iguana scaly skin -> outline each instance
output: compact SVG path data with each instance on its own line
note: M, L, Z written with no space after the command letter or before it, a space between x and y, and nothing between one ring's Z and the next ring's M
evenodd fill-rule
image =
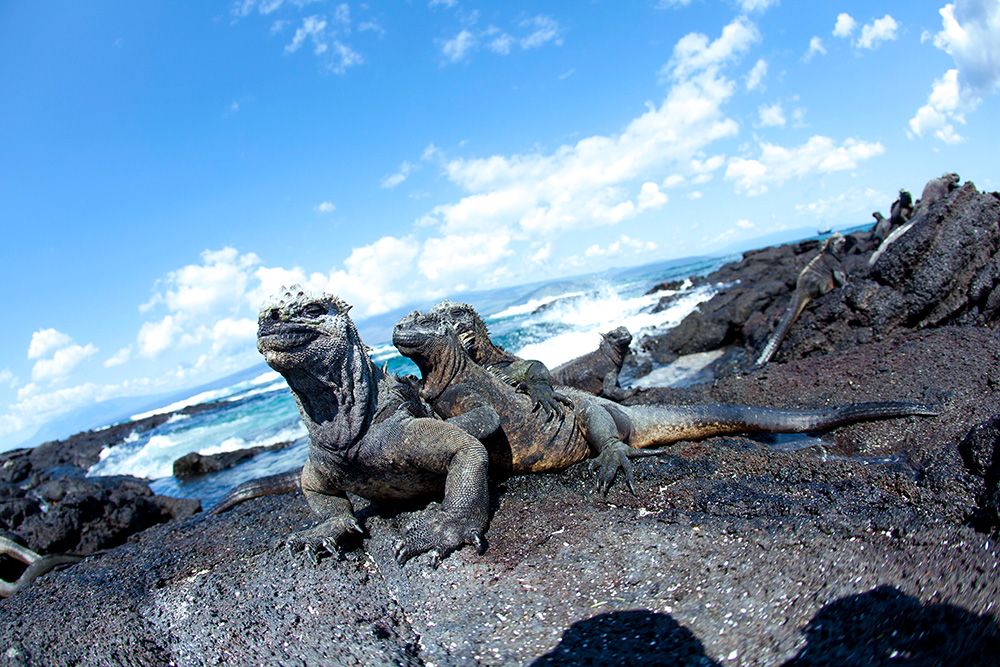
M375 367L348 314L349 306L334 296L309 294L295 285L264 303L259 314L258 347L269 366L286 379L309 435L309 457L301 472L300 485L310 506L319 516L319 524L290 536L287 543L292 552L305 551L314 562L322 551L334 552L347 533L360 533L347 492L375 501L391 501L444 495L440 506L434 504L403 529L395 554L401 563L422 552L433 551L435 561L468 543L482 550L482 534L488 517L487 454L483 445L469 433L435 417L413 387ZM288 473L241 485L220 501L215 512L253 496L282 491L294 486Z
M635 391L623 390L618 383L618 377L633 337L626 327L621 326L601 335L601 342L596 350L576 358L551 370L551 376L554 384L569 386L591 394L617 401L621 401L632 395Z
M937 413L923 405L906 402L879 402L852 404L820 410L786 410L734 405L688 406L624 406L570 389L575 408L560 405L555 418L546 420L531 410L530 400L510 388L473 361L454 328L437 314L413 312L396 324L392 339L399 352L414 361L423 374L421 393L439 415L483 439L490 452L490 462L504 473L554 472L595 456L592 466L599 469L598 489L605 494L621 468L631 489L634 480L630 458L642 454L637 449L724 434L765 432L794 433L826 430L857 421L911 415L932 415Z
M777 351L791 327L809 302L831 291L837 286L843 286L847 280L842 268L839 256L845 240L841 234L835 233L824 241L817 254L800 272L793 295L778 324L755 363L757 367L766 364Z
M480 365L494 374L501 380L527 394L532 400L535 406L543 408L550 416L557 413L559 404L571 404L567 397L554 391L552 379L548 368L540 361L522 359L491 342L486 325L471 305L445 300L432 307L431 312L448 321L454 326L470 356Z

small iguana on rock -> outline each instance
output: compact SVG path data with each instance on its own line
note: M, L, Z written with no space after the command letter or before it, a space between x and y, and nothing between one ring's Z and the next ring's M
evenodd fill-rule
M620 326L602 335L600 345L596 350L576 358L551 370L551 376L554 383L575 388L593 395L601 396L616 401L621 401L635 392L622 389L618 383L618 377L633 337L626 327Z
M295 285L265 302L260 309L257 347L270 367L285 377L309 434L309 455L298 479L305 497L320 519L318 525L291 535L286 542L293 552L304 551L315 562L322 551L336 552L340 540L350 533L360 533L347 492L375 501L414 499L444 495L440 506L433 504L404 528L395 553L400 562L427 551L433 552L435 561L468 543L482 551L482 535L488 518L487 453L481 442L461 428L438 419L412 386L375 367L348 313L350 306L333 295L311 295ZM296 471L249 482L233 490L212 509L215 514L251 497L294 490Z
M907 232L926 215L934 203L958 187L960 176L956 173L945 173L940 177L930 180L925 186L914 208L912 202L909 209L910 214L900 226L896 227L896 204L893 205L893 214L891 218L893 225L893 230L882 242L869 259L869 267L873 266L878 259L890 245ZM902 201L904 191L900 190L900 201ZM912 201L910 195L906 191L907 199ZM903 213L907 210L901 206Z
M506 351L492 342L485 324L471 305L444 300L432 307L431 312L449 320L457 330L468 353L476 362L493 373L503 381L525 393L532 399L535 407L541 407L550 415L557 413L559 404L569 404L569 399L553 390L553 382L548 368L542 362L535 360L526 360Z
M870 402L816 410L788 410L732 405L686 406L625 406L568 388L575 407L559 405L555 419L544 419L531 409L530 399L500 381L471 358L459 333L439 314L414 311L399 321L393 330L393 343L401 354L413 360L423 374L420 393L441 417L470 431L485 442L490 453L491 472L513 474L561 470L595 456L592 467L598 468L598 490L606 494L619 470L623 470L628 486L633 489L633 469L629 458L656 453L637 451L643 448L718 435L741 433L798 433L825 430L862 420L937 413L925 406L908 402Z
M826 239L821 246L817 255L803 268L798 277L793 295L778 324L755 363L756 366L762 366L769 361L780 346L792 325L810 301L831 291L837 286L844 286L848 281L843 271L839 257L845 241L841 234L835 233Z

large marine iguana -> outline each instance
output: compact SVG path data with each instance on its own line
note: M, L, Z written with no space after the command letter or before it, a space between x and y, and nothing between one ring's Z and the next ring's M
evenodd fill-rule
M570 404L569 398L554 391L550 372L546 365L536 360L525 360L494 344L490 338L486 325L471 305L445 300L433 306L431 312L450 321L459 333L468 352L476 362L493 373L503 381L527 394L533 401L536 407L542 407L550 416L556 413L560 404Z
M602 396L618 402L635 393L621 388L618 383L618 377L633 337L626 327L620 326L601 335L601 342L596 350L576 358L551 370L551 376L554 383L575 388L593 395Z
M795 321L809 302L829 292L837 286L846 285L847 279L841 266L840 256L845 240L841 234L836 233L825 239L817 254L800 272L789 304L785 309L777 327L765 345L754 365L759 366L766 364L777 350Z
M741 433L799 433L826 430L858 421L912 415L933 415L937 413L923 405L907 402L868 402L814 410L789 410L733 405L675 406L626 406L569 389L575 407L559 405L556 418L547 420L531 410L529 399L502 382L472 359L465 347L463 338L441 314L414 311L399 321L393 330L393 343L400 353L414 361L422 373L420 393L440 416L473 432L486 442L494 472L517 474L561 470L594 456L591 468L598 468L598 490L606 495L620 468L631 490L634 486L633 467L629 458L651 453L639 449L717 435Z
M348 313L350 306L333 295L311 295L296 285L265 302L260 309L257 347L269 365L286 379L309 434L309 457L302 470L251 481L231 491L212 510L216 514L248 498L266 494L288 492L300 485L311 508L319 515L319 524L289 536L287 543L292 552L303 551L315 562L322 551L335 552L341 539L350 533L361 533L347 492L375 501L391 501L444 495L440 506L433 504L404 528L395 553L401 563L418 554L432 550L435 561L466 544L483 549L482 533L488 518L487 453L481 442L459 427L436 418L411 385L375 367Z

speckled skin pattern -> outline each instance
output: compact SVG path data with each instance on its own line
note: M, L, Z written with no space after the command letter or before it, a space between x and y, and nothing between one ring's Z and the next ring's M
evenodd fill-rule
M628 484L634 485L631 458L637 455L636 449L725 434L762 432L795 433L823 430L860 420L916 414L936 414L920 404L883 402L853 404L822 410L784 410L732 405L686 406L624 406L579 392L571 392L574 408L561 406L555 416L546 416L532 410L529 402L472 360L457 330L441 315L416 311L403 318L394 328L393 341L400 353L414 361L423 374L421 394L441 416L487 442L491 463L507 473L523 473L561 470L595 455L599 490L606 494L619 470L623 470Z
M314 562L322 551L335 552L339 541L350 533L360 533L347 492L376 502L441 497L441 505L434 504L404 528L396 552L400 563L429 550L437 560L467 543L482 549L482 535L488 515L487 456L484 446L466 432L437 418L410 385L374 366L348 313L350 307L334 296L312 294L293 286L265 302L259 314L258 347L268 364L286 379L309 434L309 454L299 482L308 502L320 519L317 525L289 536L287 544L292 551L305 551ZM253 481L232 491L218 506L223 509L244 499L274 491L265 487L272 483Z

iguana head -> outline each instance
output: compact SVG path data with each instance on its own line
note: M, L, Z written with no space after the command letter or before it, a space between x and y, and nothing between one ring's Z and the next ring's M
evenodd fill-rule
M341 450L355 443L364 433L370 417L376 410L378 373L348 314L350 307L334 295L309 293L298 285L283 289L263 303L259 312L257 346L270 367L282 374L291 389L310 434L312 446L330 450Z
M481 364L485 363L490 355L497 351L490 339L487 327L471 304L454 302L446 300L437 304L431 309L430 313L448 323L454 328L463 346L473 360Z
M601 334L604 344L617 355L623 358L628 348L632 341L632 336L628 329L624 326L620 326L608 332Z
M393 344L402 355L411 359L425 375L445 356L454 356L455 352L461 352L463 348L454 326L439 314L432 312L412 311L395 324L392 340Z
M311 365L328 364L343 357L357 347L364 349L353 322L348 315L350 306L335 296L308 292L298 285L293 285L268 298L259 310L257 347L271 367L280 372L305 368Z

